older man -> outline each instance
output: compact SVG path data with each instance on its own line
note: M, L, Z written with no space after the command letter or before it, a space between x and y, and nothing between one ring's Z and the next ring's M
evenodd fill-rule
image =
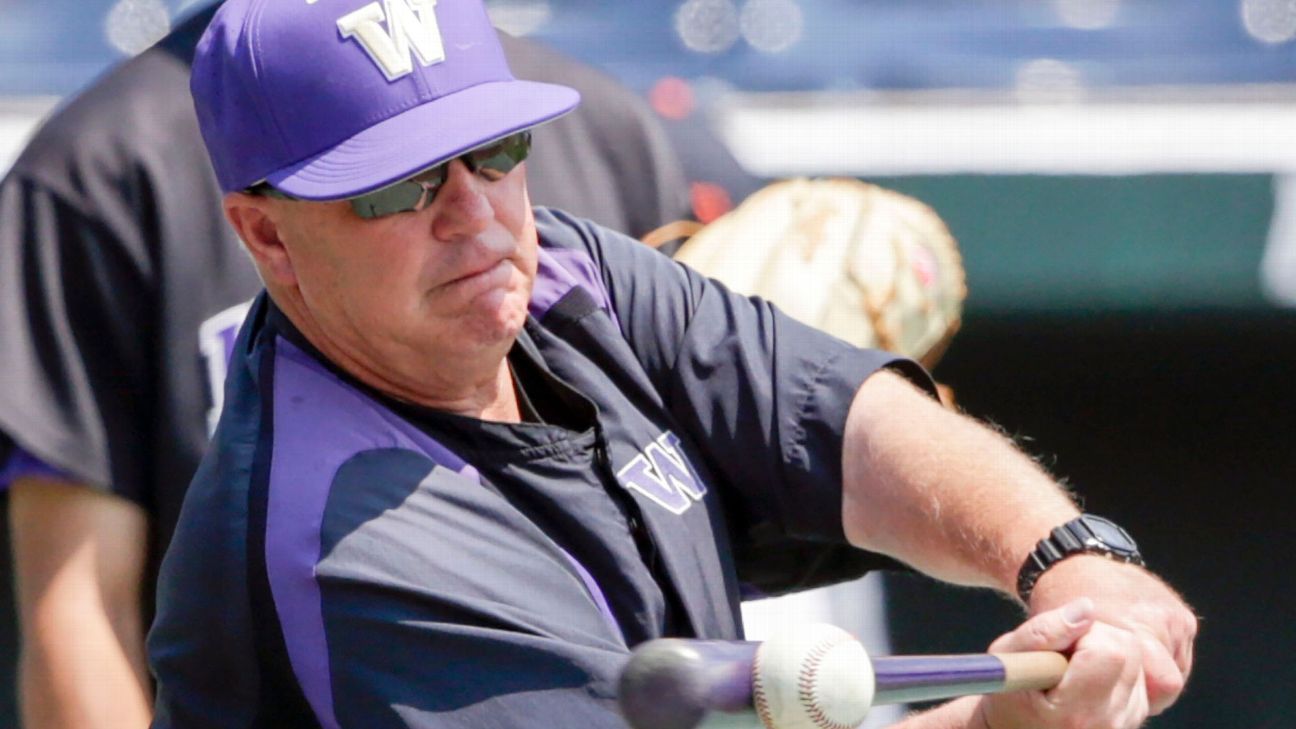
M620 235L529 203L524 173L531 129L577 105L569 88L513 80L478 0L332 0L316 3L229 0L198 46L192 84L204 136L225 196L225 208L266 284L235 345L221 422L189 494L163 569L149 655L159 683L156 726L615 727L614 680L629 647L656 636L738 638L740 582L754 578L765 587L796 585L815 560L769 566L769 544L821 545L825 555L848 544L951 580L1019 592L1035 615L995 648L1069 650L1073 659L1061 685L1051 692L955 701L906 722L909 727L1136 726L1174 701L1190 668L1196 621L1176 595L1137 564L1138 554L1122 530L1083 515L1044 473L995 434L938 406L919 367L881 352L856 350L794 322L767 304L740 297Z
M0 186L0 370L0 500L7 500L14 571L0 558L0 606L15 596L22 626L19 656L0 655L0 696L9 696L12 660L19 657L21 721L0 707L0 725L33 729L139 727L148 724L153 701L142 643L151 618L156 571L221 405L227 350L261 281L223 216L221 192L204 151L188 86L191 56L218 3L196 3L195 12L155 47L111 70L49 117ZM531 198L638 235L687 215L687 181L651 110L636 96L601 73L532 41L499 35L512 69L527 78L561 80L580 90L585 101L577 111L538 131L535 154L527 160ZM13 644L16 627L0 617L0 643Z

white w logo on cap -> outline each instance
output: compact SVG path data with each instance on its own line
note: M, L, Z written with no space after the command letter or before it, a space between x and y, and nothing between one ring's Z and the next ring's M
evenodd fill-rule
M411 48L423 66L428 66L445 60L444 48L434 11L436 0L384 0L373 2L338 19L337 26L344 39L354 38L383 72L388 81L394 80L412 72L413 66L410 54ZM386 31L381 24L385 18L387 25Z

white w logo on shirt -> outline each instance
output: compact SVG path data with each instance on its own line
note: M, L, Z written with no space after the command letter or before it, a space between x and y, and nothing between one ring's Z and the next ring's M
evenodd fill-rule
M434 11L436 0L383 0L373 2L338 19L337 26L344 39L354 38L383 72L389 82L412 72L413 64L410 53L411 49L424 67L445 61L444 47ZM386 30L381 24L385 19L387 24Z
M674 514L683 514L695 501L701 501L707 492L706 488L695 475L683 451L679 438L667 430L617 472L616 476L623 487L640 493Z

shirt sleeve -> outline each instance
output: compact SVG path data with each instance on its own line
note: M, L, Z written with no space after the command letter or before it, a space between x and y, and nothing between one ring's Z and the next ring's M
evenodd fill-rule
M38 477L68 480L68 475L58 469L52 467L23 450L10 445L0 444L0 492L7 491L16 479L27 477ZM12 453L6 453L6 447L10 449Z
M122 223L131 219L124 200L115 201L122 210L115 225L106 216L90 217L77 205L33 179L15 172L0 187L0 374L0 428L20 449L51 467L94 486L118 489L125 497L137 499L143 468L137 455L145 452L147 397L146 348L150 340L148 265L139 229Z
M934 395L934 382L915 362L884 351L859 349L795 320L765 300L743 297L626 237L553 213L574 229L601 272L611 306L623 334L680 426L703 447L711 472L720 474L728 491L740 496L729 515L746 533L767 522L775 528L768 537L840 544L845 541L841 520L842 448L847 412L860 385L882 367L897 371Z

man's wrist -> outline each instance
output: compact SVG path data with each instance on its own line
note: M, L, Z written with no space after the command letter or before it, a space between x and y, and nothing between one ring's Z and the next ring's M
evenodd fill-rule
M1021 565L1016 579L1016 592L1023 603L1029 603L1031 594L1038 580L1051 569L1065 561L1079 555L1098 555L1109 560L1143 566L1143 559L1137 545L1127 532L1112 521L1092 514L1082 514L1054 528L1038 542Z
M1027 604L1030 613L1034 614L1046 609L1054 608L1080 595L1093 596L1095 587L1112 578L1114 572L1134 571L1146 573L1145 568L1138 565L1114 561L1097 554L1078 554L1060 562L1040 576Z

